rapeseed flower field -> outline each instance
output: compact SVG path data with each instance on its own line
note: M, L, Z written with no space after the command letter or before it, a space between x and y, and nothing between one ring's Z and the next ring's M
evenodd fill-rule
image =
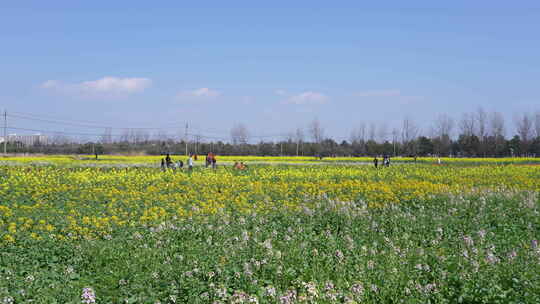
M433 159L400 159L392 166L376 169L369 165L350 164L351 159L329 159L325 162L313 163L312 159L230 157L217 159L224 164L238 160L248 163L248 170L235 170L229 165L221 165L215 170L197 164L193 171L157 168L159 157L139 157L101 156L101 160L57 156L6 159L0 169L0 303L400 303L540 303L540 223L539 216L540 168L533 159L444 159L441 166ZM357 158L356 162L370 162L370 158Z

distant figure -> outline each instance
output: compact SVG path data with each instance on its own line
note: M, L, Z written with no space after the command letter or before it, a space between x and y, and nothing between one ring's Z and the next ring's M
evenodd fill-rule
M165 159L166 165L167 166L165 167L170 168L172 164L172 161L169 153L168 152Z
M197 154L194 154L194 160L197 161Z
M417 161L417 156L415 154L414 159L415 164Z
M216 156L214 155L212 155L212 161L211 159L212 165L212 169L214 169L214 171L217 167L217 163Z
M378 159L375 155L375 157L373 161L375 168L378 168Z
M210 166L210 164L211 166L215 157L213 153L211 152L209 152L206 157L206 167Z
M162 158L161 161L161 168L164 172L165 168L165 159Z
M439 156L437 160L438 164L439 166L441 164L441 160Z
M242 163L244 162L235 162L234 167L232 168L239 170L244 170L248 167Z
M385 161L384 164L387 168L388 167L390 166L390 158L391 157L387 156Z
M192 171L193 167L193 157L190 153L190 155L188 159L188 170L191 171Z

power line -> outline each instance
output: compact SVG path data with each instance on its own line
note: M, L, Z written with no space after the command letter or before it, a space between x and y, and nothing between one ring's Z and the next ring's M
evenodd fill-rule
M173 122L174 126L162 127L118 127L90 121L56 118L49 116L18 112L11 112L6 114L6 120L8 116L15 119L25 120L75 127L91 129L112 129L129 131L130 130L164 130L177 128L180 129L184 127L180 122ZM133 135L131 134L108 134L106 130L104 133L80 132L74 132L26 128L13 126L7 128L15 130L37 132L84 136L111 136L120 137ZM199 132L186 132L185 137L189 136L209 139L226 141L231 138L228 136L214 136L208 134L224 134L228 132L224 131L219 131L190 126L192 130L193 128ZM260 139L271 138L275 140L282 140L286 138L294 138L294 135L281 133L274 134L256 134L246 136L250 139ZM338 140L343 139L349 139L349 137L333 137Z
M102 136L105 134L104 133L99 134L93 133L84 133L70 132L51 130L44 130L38 129L24 128L9 126L6 129L15 130L27 131L44 133L63 134L69 135L88 136ZM108 136L125 136L125 134L106 134Z
M47 116L41 116L33 114L22 113L18 112L9 112L8 116L27 120L44 122L49 123L64 125L77 126L81 127L94 128L100 128L123 129L159 129L176 128L174 127L181 128L182 126L182 122L175 122L167 123L162 127L120 127L81 120L77 121L75 120L63 119L41 118ZM87 123L89 124L82 124L78 122Z

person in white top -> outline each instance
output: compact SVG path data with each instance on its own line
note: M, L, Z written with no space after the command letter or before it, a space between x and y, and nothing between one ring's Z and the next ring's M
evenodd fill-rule
M193 158L191 154L190 155L188 159L188 169L191 171L193 167Z

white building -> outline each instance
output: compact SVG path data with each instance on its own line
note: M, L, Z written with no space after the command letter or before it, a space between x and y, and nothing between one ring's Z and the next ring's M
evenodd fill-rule
M39 144L44 145L48 144L48 137L45 135L38 134L30 135L25 135L9 134L7 137L7 142L10 143L14 143L18 142L24 145L25 146L33 146ZM0 143L3 143L5 140L4 136L0 137Z

